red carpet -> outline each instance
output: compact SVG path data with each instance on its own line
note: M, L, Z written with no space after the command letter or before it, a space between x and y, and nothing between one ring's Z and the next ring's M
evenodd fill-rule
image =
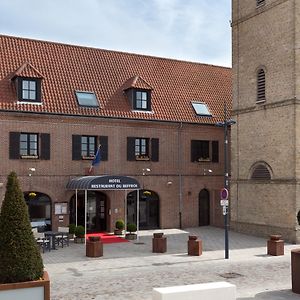
M91 236L98 236L100 237L103 244L118 243L128 242L129 241L123 238L112 234L108 234L108 233L103 232L101 233L94 233L86 234L86 237L89 238Z

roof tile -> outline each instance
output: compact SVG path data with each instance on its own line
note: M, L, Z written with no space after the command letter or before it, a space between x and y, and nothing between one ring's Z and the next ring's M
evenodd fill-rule
M230 111L232 106L231 69L223 67L191 62L113 51L21 38L0 35L0 110L32 111L44 113L50 113L80 115L88 115L98 117L110 117L152 120L160 120L212 124L223 119L223 107L225 101ZM15 75L42 78L42 105L26 105L18 103L15 87L10 78ZM152 113L139 112L133 111L127 98L122 91L127 87L151 89ZM101 108L87 109L79 107L75 95L76 90L95 92ZM191 105L191 101L197 101L206 102L214 117L200 117L196 115Z

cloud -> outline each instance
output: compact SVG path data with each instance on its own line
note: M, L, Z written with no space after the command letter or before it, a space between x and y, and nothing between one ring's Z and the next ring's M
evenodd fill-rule
M31 0L24 1L20 0L0 1L1 18L0 23L1 33L96 47L100 48L187 60L230 66L231 62L231 38L229 22L230 16L230 0L220 0L216 1L206 0L116 0L53 0L49 1Z

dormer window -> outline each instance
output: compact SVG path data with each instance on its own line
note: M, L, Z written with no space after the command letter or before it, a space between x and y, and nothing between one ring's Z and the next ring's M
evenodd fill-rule
M139 110L147 110L147 111L151 110L150 95L149 91L135 90L133 91L134 97L134 109Z
M25 100L36 100L36 82L32 80L24 80L26 79L22 80L22 99Z
M17 98L19 102L41 103L41 83L43 78L44 78L42 74L32 65L30 63L26 62L17 69L13 74L11 80L15 82L17 93Z
M148 82L147 82L142 78L139 76L134 76L129 79L124 83L123 88L124 94L130 102L131 106L133 110L146 111L150 111L152 110L151 105L151 93L153 89Z
M18 95L18 99L19 101L30 102L41 102L41 80L36 78L28 78L18 77L17 79Z

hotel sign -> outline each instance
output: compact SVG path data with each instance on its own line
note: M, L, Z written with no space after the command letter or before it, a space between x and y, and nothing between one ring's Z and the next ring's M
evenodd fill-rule
M71 179L68 183L66 187L67 189L76 190L135 190L140 189L140 185L138 181L134 178L126 176L106 175L99 176L85 176Z

